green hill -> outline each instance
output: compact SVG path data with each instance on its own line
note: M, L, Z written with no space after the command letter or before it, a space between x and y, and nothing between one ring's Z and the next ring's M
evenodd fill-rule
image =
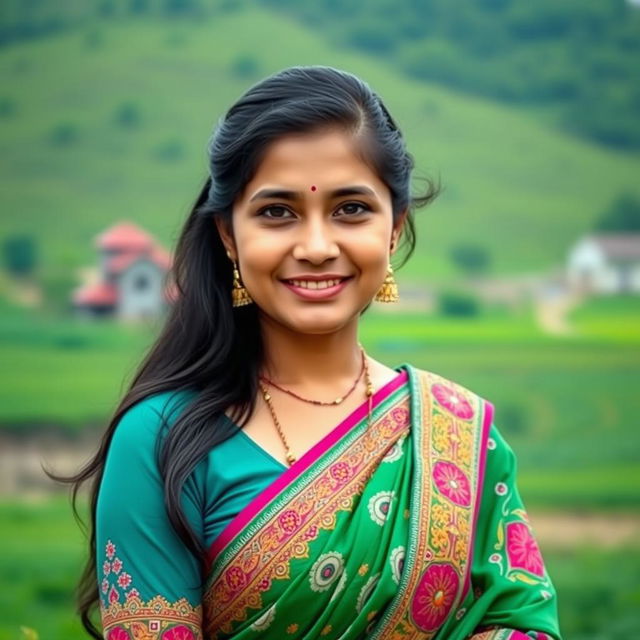
M145 226L170 247L206 172L206 143L215 123L240 93L262 76L291 64L327 64L353 71L368 81L383 97L402 127L417 163L416 175L440 176L446 190L431 208L418 212L419 249L399 277L444 278L453 272L448 252L453 244L466 241L477 242L491 251L495 273L531 271L562 265L568 248L622 190L640 194L637 183L640 155L611 152L543 127L538 120L487 100L476 99L398 76L393 67L326 43L309 29L267 12L243 10L210 20L169 22L162 19L97 21L72 31L4 46L0 53L0 75L5 79L0 95L0 166L4 180L0 196L0 237L16 232L34 234L41 256L40 272L47 281L68 282L77 266L94 263L93 236L118 219L131 219Z

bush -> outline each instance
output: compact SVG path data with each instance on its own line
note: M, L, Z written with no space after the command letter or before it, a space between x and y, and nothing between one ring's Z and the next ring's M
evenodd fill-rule
M66 123L60 123L53 128L49 135L49 140L52 145L58 147L67 147L77 142L79 138L79 132L77 126L73 123L68 122Z
M488 269L490 262L490 254L483 246L471 243L462 243L452 247L450 254L452 260L460 270L469 275L483 273Z
M127 129L133 129L138 127L141 121L141 117L139 109L137 105L131 102L127 102L120 105L116 110L114 118L115 122L120 126Z
M500 418L501 424L498 425L501 431L506 435L512 435L519 436L526 435L529 428L528 419L528 414L525 408L519 404L504 403L500 409Z
M6 118L15 115L16 111L16 106L14 100L5 96L0 99L0 117Z
M233 76L240 79L245 79L254 77L258 74L260 66L256 58L251 55L245 54L238 57L232 62L230 71Z
M32 274L37 264L37 251L35 239L30 235L12 235L5 238L3 243L2 250L3 265L6 270L13 275L18 276L24 276Z
M104 43L104 39L103 32L97 29L92 29L85 34L84 39L84 44L85 48L89 50L93 50L98 49L102 47Z
M438 296L438 309L441 314L450 316L469 317L477 316L480 310L480 305L478 299L468 292L453 290L444 290Z
M634 195L629 193L623 193L617 197L607 212L605 212L597 222L595 227L597 231L616 232L640 232L640 199Z
M180 140L174 139L172 140L168 140L161 143L154 149L154 156L159 160L163 162L174 162L181 159L184 155L184 145Z

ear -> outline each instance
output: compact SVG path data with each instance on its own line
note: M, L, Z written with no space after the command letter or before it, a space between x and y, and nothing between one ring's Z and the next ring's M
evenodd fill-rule
M232 260L237 261L237 253L234 239L232 233L232 231L229 226L221 216L214 216L214 220L221 240L227 252Z
M392 246L391 254L395 253L399 245L399 240L401 236L408 213L408 209L405 209L398 217L394 222L391 238L391 248Z

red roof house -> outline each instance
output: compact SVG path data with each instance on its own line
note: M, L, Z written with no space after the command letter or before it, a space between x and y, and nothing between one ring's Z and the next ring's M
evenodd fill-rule
M159 245L151 235L131 222L122 221L97 236L95 240L95 245L99 255L98 275L96 281L84 283L72 292L72 300L74 307L79 314L90 316L112 316L125 319L146 318L161 315L169 304L175 299L175 286L167 280L167 275L172 265L172 256L168 251Z

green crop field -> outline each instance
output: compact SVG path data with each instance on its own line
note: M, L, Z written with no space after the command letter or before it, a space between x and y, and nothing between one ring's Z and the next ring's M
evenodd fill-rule
M611 508L640 506L640 468L637 464L640 436L634 417L640 413L640 397L637 392L640 375L640 328L632 319L640 317L640 299L629 297L591 302L574 311L577 336L557 337L543 335L526 313L515 317L489 312L476 320L448 319L437 315L399 314L371 310L364 316L361 337L371 354L392 366L408 362L462 383L491 401L495 407L495 422L518 453L524 497L535 504ZM0 324L0 340L5 366L0 374L0 425L7 431L21 432L54 426L71 434L91 425L103 428L157 329L157 325L121 327L107 323L81 323L39 316L5 305ZM625 327L624 339L616 332L617 323ZM394 327L391 339L388 326Z

